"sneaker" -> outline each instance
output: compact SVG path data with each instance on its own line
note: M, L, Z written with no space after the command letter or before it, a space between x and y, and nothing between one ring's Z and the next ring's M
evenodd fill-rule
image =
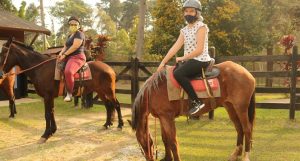
M72 100L72 94L67 92L67 94L65 98L64 99L65 102L71 102Z
M204 104L199 100L194 100L192 101L191 102L191 107L188 113L190 114L188 115L192 115L196 113L206 105Z

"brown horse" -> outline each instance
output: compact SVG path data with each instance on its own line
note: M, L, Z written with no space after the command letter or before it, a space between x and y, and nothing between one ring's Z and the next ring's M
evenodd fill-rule
M147 160L153 160L153 142L150 135L148 127L148 116L150 113L155 117L160 119L162 138L165 148L165 160L169 161L174 159L176 161L180 160L178 145L176 135L175 118L181 115L186 115L188 110L188 100L180 101L168 101L166 70L162 70L162 71L154 73L145 83L139 92L132 107L132 120L131 125L134 130L136 130L136 137L143 150ZM239 65L230 61L228 61L216 65L220 70L221 72L218 78L220 82L221 93L221 97L215 99L217 106L225 106L230 118L234 124L237 132L237 147L228 159L232 161L236 161L238 156L242 155L243 149L243 142L245 136L245 153L243 161L249 161L249 155L252 136L253 124L255 117L255 80L251 74L246 69ZM209 112L211 109L210 104L208 99L203 99L206 106L197 113L200 115Z
M43 143L56 132L57 128L54 116L54 99L58 94L58 89L59 81L54 81L55 64L56 66L55 58L51 57L48 55L44 55L34 51L24 44L10 39L7 43L3 45L3 49L1 55L0 54L1 59L0 64L4 72L9 71L13 66L18 65L22 70L31 69L26 71L25 73L31 80L33 84L38 95L44 98L45 114L46 124L46 128L44 133L38 143ZM106 123L103 126L107 128L112 125L112 118L116 108L118 115L118 128L122 128L123 122L120 108L120 104L116 98L115 89L115 84L116 76L114 71L111 67L104 63L99 61L96 61L87 63L89 64L93 79L83 82L84 89L83 94L89 93L95 91L105 104L107 115ZM39 67L35 65L40 64ZM79 84L75 84L75 89L77 85Z
M12 73L12 71L9 71L10 74L1 78L0 79L0 88L7 96L9 100L9 105L10 113L9 117L12 118L14 118L16 113L17 113L15 103L14 87L15 81L15 74Z

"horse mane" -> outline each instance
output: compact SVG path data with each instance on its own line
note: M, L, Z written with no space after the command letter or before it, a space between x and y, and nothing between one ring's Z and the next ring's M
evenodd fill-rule
M34 48L25 44L24 43L19 41L13 40L13 42L11 43L13 43L24 48L26 50L28 50L32 53L38 55L42 56L40 57L46 56L47 58L52 56L49 54L42 54L34 50Z
M32 51L34 51L34 48L31 46L29 46L21 42L15 40L12 42L23 47Z
M159 83L164 79L162 78L166 78L166 70L161 70L161 71L154 73L151 77L147 79L142 87L139 91L136 97L132 107L132 121L131 125L133 130L135 130L137 126L139 121L137 120L138 118L140 108L142 104L142 102L145 96L147 97L147 96L149 97L153 91L153 90L156 91L159 89Z

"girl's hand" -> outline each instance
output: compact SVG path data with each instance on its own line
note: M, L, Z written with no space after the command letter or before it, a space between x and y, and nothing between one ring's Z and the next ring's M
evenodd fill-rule
M161 71L164 67L166 65L163 63L161 63L157 69L157 72Z
M65 54L61 54L60 56L59 54L57 60L60 62L66 57Z
M185 60L184 57L176 57L176 63L181 62L183 62Z

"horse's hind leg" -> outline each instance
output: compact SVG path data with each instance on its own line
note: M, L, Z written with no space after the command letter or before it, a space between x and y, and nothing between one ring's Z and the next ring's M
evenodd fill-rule
M250 153L251 139L251 132L252 134L251 128L251 124L248 117L248 113L248 109L244 107L248 107L248 103L247 105L239 106L241 107L237 109L241 109L243 110L238 110L237 113L238 116L241 124L242 126L243 132L245 136L245 154L243 158L243 161L250 161L249 157ZM244 111L244 109L247 110L247 111Z
M234 124L235 128L237 132L237 141L236 148L231 155L229 159L229 161L236 161L238 158L238 156L241 156L243 151L243 141L244 135L242 126L234 108L233 109L233 105L230 103L225 103L225 108L227 111L231 120Z
M180 161L180 158L178 149L178 145L176 137L176 131L175 122L174 118L169 118L167 116L161 117L160 118L161 127L162 137L165 147L165 152L166 152L164 161L172 161L173 159L171 153L172 152L174 159L174 161Z
M120 104L118 100L116 99L115 103L114 103L116 111L117 111L118 117L118 128L122 129L122 128L124 125L122 117L121 109L120 108Z
M107 129L111 126L113 125L112 120L113 120L114 112L115 111L114 108L113 104L101 93L98 92L98 95L100 98L104 103L106 109L106 113L107 115L105 124L103 126Z

